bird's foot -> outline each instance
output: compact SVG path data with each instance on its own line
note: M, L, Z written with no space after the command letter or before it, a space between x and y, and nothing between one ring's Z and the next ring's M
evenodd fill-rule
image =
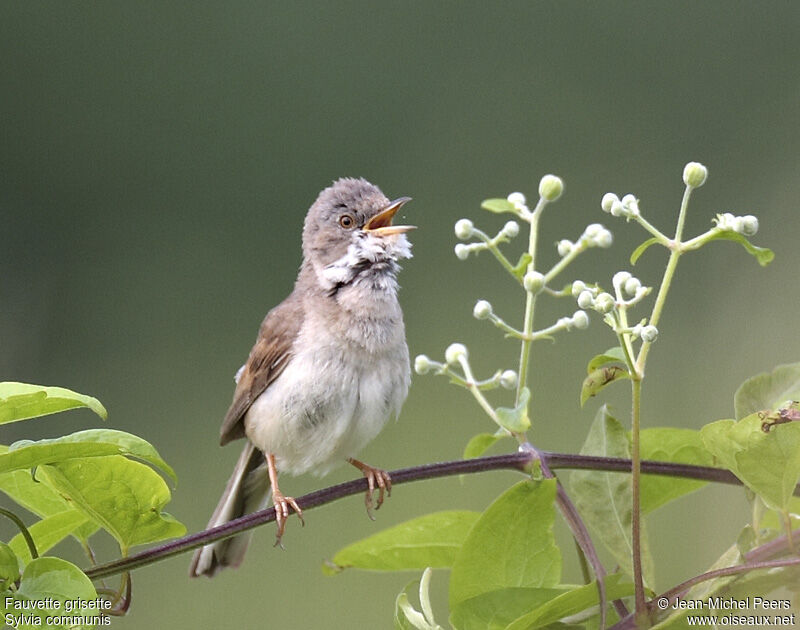
M282 539L290 512L290 508L296 513L303 526L305 525L301 509L294 498L289 496L285 496L276 486L273 490L273 502L275 510L277 527L276 541L274 546L279 546L283 549Z
M368 482L368 489L365 495L365 503L368 516L371 520L375 520L373 509L379 509L383 503L385 496L391 496L391 477L387 472L381 469L373 467L353 458L349 458L348 462L360 470ZM378 495L377 503L374 503L373 496L377 487Z

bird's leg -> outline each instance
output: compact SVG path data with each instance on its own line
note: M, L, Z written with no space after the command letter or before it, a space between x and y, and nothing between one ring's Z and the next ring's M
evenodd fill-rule
M301 509L293 497L285 496L280 490L278 486L278 475L275 462L275 456L267 453L266 458L270 482L272 489L272 499L276 514L277 532L275 546L283 547L281 540L284 533L290 507L294 510L304 526L304 521Z
M371 520L375 520L373 512L373 494L377 485L379 493L377 502L374 509L379 509L383 503L384 499L384 495L391 496L391 476L385 471L368 465L354 458L348 458L347 460L350 464L359 469L367 480L368 484L368 488L365 498L365 502L368 516Z

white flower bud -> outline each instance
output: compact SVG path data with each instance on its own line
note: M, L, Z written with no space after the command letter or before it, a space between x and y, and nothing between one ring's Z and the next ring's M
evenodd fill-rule
M578 329L586 329L589 325L589 318L587 313L582 310L577 310L573 315L571 319L573 325Z
M526 291L529 291L533 293L538 293L544 285L544 275L537 271L528 271L523 278L523 285Z
M513 389L517 386L518 376L516 372L512 370L506 370L501 374L500 379L500 384L503 388L508 389Z
M631 277L632 279L632 274L626 271L620 271L615 273L612 279L612 282L615 288L621 288Z
M567 239L563 239L558 242L557 247L558 254L563 257L566 256L572 252L574 245L572 242Z
M422 354L424 355L419 355L415 358L414 367L416 373L420 375L427 374L430 370L432 366L430 359L426 355Z
M615 304L614 298L608 293L602 292L595 298L594 303L594 307L599 313L603 314L607 313L612 310Z
M563 182L558 176L547 174L540 180L539 189L539 193L540 197L550 202L556 201L560 197L563 192Z
M645 342L651 343L655 341L658 335L658 331L656 327L652 325L647 325L643 327L642 326L640 335L642 340Z
M617 217L623 216L625 214L625 210L620 200L615 200L612 204L610 210L610 215Z
M587 290L583 290L579 295L577 299L577 303L580 308L583 309L591 308L594 304L595 300L594 296L591 291Z
M459 239L464 240L468 239L472 237L474 233L474 225L472 221L466 218L462 218L455 223L455 234Z
M492 305L488 301L484 300L479 300L475 305L473 312L474 317L479 320L487 319L492 313Z
M525 206L526 202L526 198L524 194L520 192L514 192L508 195L507 200L516 207Z
M571 289L571 293L574 298L576 298L587 288L586 285L583 281L577 280L573 282Z
M631 295L635 295L641 287L641 281L635 277L629 277L624 284L624 290L627 294Z
M454 251L457 258L462 261L467 259L469 255L469 250L468 246L462 243L460 243L455 245Z
M466 347L460 343L453 343L446 349L445 356L447 364L453 364L458 362L461 357L465 359L469 356Z
M615 202L619 203L619 199L616 194L609 192L604 195L601 201L601 207L604 212L609 213L612 207Z
M686 164L683 173L683 180L686 185L693 188L698 188L704 184L708 175L708 171L705 166L697 162L690 162Z
M746 215L741 218L741 227L740 231L743 235L748 236L752 236L756 234L759 228L758 218L752 215Z
M589 238L593 239L605 229L601 224L597 223L589 224L584 231L584 234Z
M519 224L515 221L512 220L507 222L504 226L502 231L505 236L509 238L513 238L519 234Z
M638 201L636 197L632 194L625 194L621 200L621 203L624 209L624 214L627 216L639 216L640 213L638 205Z
M595 237L595 241L598 246L602 248L609 248L613 243L613 235L609 230L605 229Z

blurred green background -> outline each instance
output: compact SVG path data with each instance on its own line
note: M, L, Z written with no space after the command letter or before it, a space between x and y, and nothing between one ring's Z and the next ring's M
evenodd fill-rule
M319 191L340 175L365 176L390 196L411 195L404 219L419 226L401 282L410 351L438 358L451 341L465 341L482 373L516 365L517 348L470 314L476 298L488 298L511 322L521 319L522 295L486 254L462 263L453 256L453 222L466 215L490 231L506 220L479 210L480 200L518 190L535 197L539 176L552 171L565 179L566 192L544 217L542 266L553 264L557 239L577 237L587 223L601 221L615 233L615 247L586 253L563 278L608 282L646 234L599 211L603 192L634 193L651 222L672 231L686 162L697 159L710 167L709 181L694 195L686 233L703 232L716 212L759 215L761 230L754 242L774 248L776 261L765 270L733 243L718 243L682 260L645 381L644 426L694 426L732 415L732 392L748 376L800 358L796 329L798 301L797 200L800 196L800 74L800 4L783 2L531 2L285 3L232 0L228 2L3 2L0 10L0 378L69 387L99 397L109 409L111 427L137 433L152 441L181 476L169 510L195 531L203 527L238 455L238 446L217 447L218 426L231 398L234 373L246 357L264 313L289 293L299 261L302 218ZM135 572L132 613L113 625L122 628L389 628L395 595L415 575L321 574L319 565L341 546L391 524L439 508L482 509L516 477L494 474L400 486L372 524L356 497L308 513L305 530L290 521L285 553L272 548L274 528L259 529L244 567L211 580L188 581L186 556ZM438 378L416 376L403 415L362 453L365 460L389 469L458 457L471 434L492 428L466 394ZM748 514L741 490L711 487L658 511L649 521L660 589L702 571L728 547ZM591 327L534 348L534 441L545 449L577 451L600 401L577 406L586 359L613 344L610 332L596 317ZM99 423L86 411L5 427L3 441L52 436ZM283 490L295 496L355 476L342 468L322 481L308 476L284 480ZM653 247L635 268L645 283L656 283L667 256ZM549 302L541 310L540 328L575 309L574 302ZM626 386L604 396L627 424ZM573 548L563 533L566 579L578 580ZM440 602L447 574L433 576Z

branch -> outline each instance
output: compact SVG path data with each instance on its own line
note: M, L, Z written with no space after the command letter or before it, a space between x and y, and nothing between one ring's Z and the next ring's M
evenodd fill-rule
M692 587L703 582L723 577L732 576L756 570L762 570L795 566L800 566L800 557L795 556L777 560L754 562L748 562L743 564L712 570L689 579L676 586L648 603L651 610L656 603L659 610L666 610ZM634 615L629 615L621 620L610 629L613 630L632 630L637 627ZM787 539L783 537L784 551L788 550Z
M93 580L129 571L235 535L275 520L275 509L271 507L234 520L220 526L189 535L130 556L90 568L84 572ZM528 470L533 458L527 451L509 454L431 464L397 470L390 472L393 485L428 479L496 470L515 470L522 472ZM642 473L655 474L737 485L742 484L729 470L663 462L642 461ZM631 472L631 460L625 459L543 452L539 454L551 469L587 469L620 472ZM313 508L349 496L365 492L368 486L365 478L354 480L319 490L296 499L303 510ZM800 497L800 485L794 493Z

